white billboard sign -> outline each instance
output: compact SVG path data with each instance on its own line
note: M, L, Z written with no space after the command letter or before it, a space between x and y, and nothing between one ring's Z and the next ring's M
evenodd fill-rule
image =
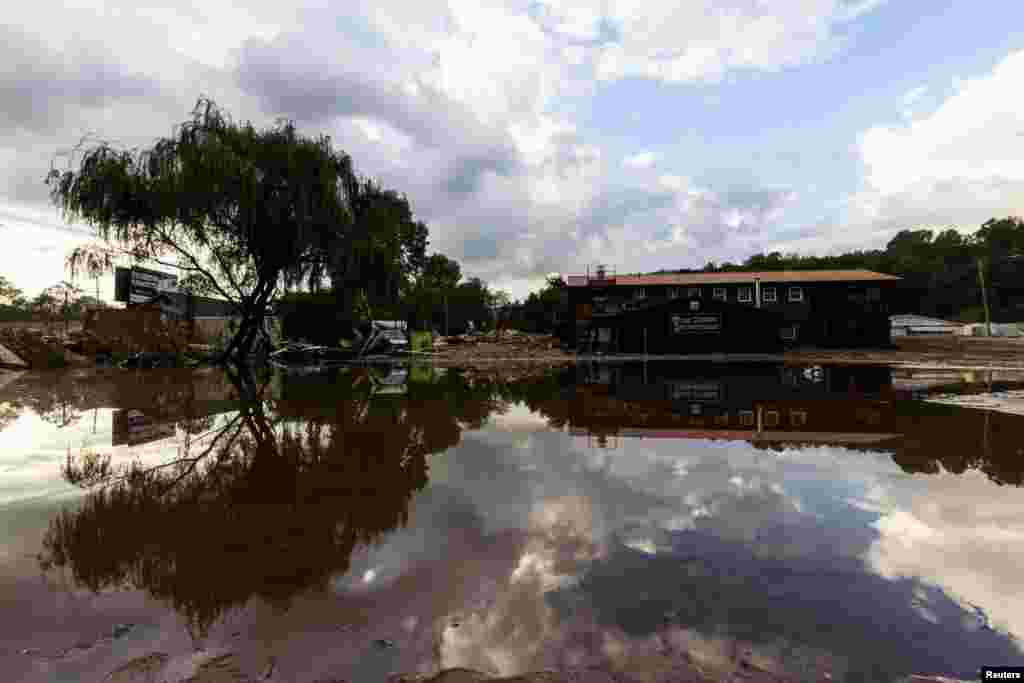
M162 293L174 293L178 291L178 279L176 275L134 268L132 268L129 290L128 303L146 303Z

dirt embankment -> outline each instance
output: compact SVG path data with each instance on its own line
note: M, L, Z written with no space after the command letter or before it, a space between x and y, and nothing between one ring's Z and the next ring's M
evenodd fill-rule
M574 363L575 356L560 349L558 338L550 335L532 335L513 331L496 340L493 334L472 336L448 337L444 341L435 343L435 349L432 354L415 357L424 359L430 363L441 366L465 368L472 376L486 379L511 381L543 375L546 370Z
M821 363L874 363L941 368L992 369L1024 370L1024 339L946 336L942 337L906 337L893 339L897 348L892 350L853 349L849 350L799 350L785 354L786 361Z
M741 355L713 354L707 360L778 360L795 363L823 364L844 363L885 364L911 367L1003 369L1024 370L1024 339L1002 339L950 336L941 338L908 337L894 339L895 349L796 349L780 354ZM508 334L498 341L492 335L448 338L448 343L435 345L435 353L429 356L430 361L438 364L471 367L500 367L509 369L558 365L589 357L560 350L557 338L549 335ZM601 358L613 360L620 356L609 354ZM690 356L695 359L704 357Z

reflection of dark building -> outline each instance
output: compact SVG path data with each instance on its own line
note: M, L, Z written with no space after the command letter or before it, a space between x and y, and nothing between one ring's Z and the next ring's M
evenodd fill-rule
M648 364L579 364L570 421L574 433L583 434L678 438L703 438L796 443L874 444L895 438L899 431L886 419L891 410L893 395L891 369L882 367L824 367L802 368L772 364L720 366L660 362Z
M912 392L894 389L890 368L866 366L831 366L804 368L778 364L720 365L660 361L648 363L578 364L574 387L560 399L558 413L566 413L570 433L594 438L590 443L602 446L618 443L618 437L745 440L760 448L777 449L784 445L833 445L888 453L904 471L935 474L942 470L957 473L976 468L999 484L1024 485L1024 448L1018 436L1024 432L1024 416L969 409L911 400Z
M696 273L617 276L600 267L592 274L567 278L567 304L575 322L566 342L577 349L644 353L683 353L717 351L772 351L784 343L803 343L822 346L886 346L890 344L889 301L897 277L863 270Z

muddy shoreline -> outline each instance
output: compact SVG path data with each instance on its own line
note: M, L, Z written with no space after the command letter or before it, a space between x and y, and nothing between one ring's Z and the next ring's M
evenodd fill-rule
M584 354L557 349L557 338L545 335L519 335L498 341L489 336L481 336L467 342L441 347L431 354L417 354L413 358L441 366L484 367L490 368L541 365L556 365L580 362L690 361L697 362L778 362L798 364L870 364L912 369L1024 371L1024 340L962 337L928 338L897 338L892 349L841 349L799 348L776 354L742 353L684 354L674 355L610 354Z

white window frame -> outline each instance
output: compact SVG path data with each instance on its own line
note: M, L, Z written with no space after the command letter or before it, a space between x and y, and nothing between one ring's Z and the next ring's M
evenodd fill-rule
M762 303L777 303L777 290L775 286L766 286L762 288Z
M668 287L668 296L672 299L679 298L680 291L680 287Z
M807 415L806 411L800 410L790 410L790 422L792 426L797 427L805 426L807 422Z
M778 427L780 420L780 413L776 410L769 410L764 412L764 427Z
M737 294L737 301L741 303L753 303L753 287L747 286L743 286L738 289Z
M715 287L713 289L712 296L713 300L720 301L727 301L727 289L724 287Z
M700 311L700 302L697 300L689 300L689 311Z
M787 341L795 341L797 337L797 329L795 325L789 325L780 329L780 336L782 340Z
M802 286L789 286L788 289L787 301L793 303L800 303L804 302L804 294Z
M647 298L646 287L637 287L634 291L634 299L642 299Z
M702 291L700 287L687 287L687 298L701 298Z
M748 410L739 411L740 426L755 426L755 415L754 411Z

